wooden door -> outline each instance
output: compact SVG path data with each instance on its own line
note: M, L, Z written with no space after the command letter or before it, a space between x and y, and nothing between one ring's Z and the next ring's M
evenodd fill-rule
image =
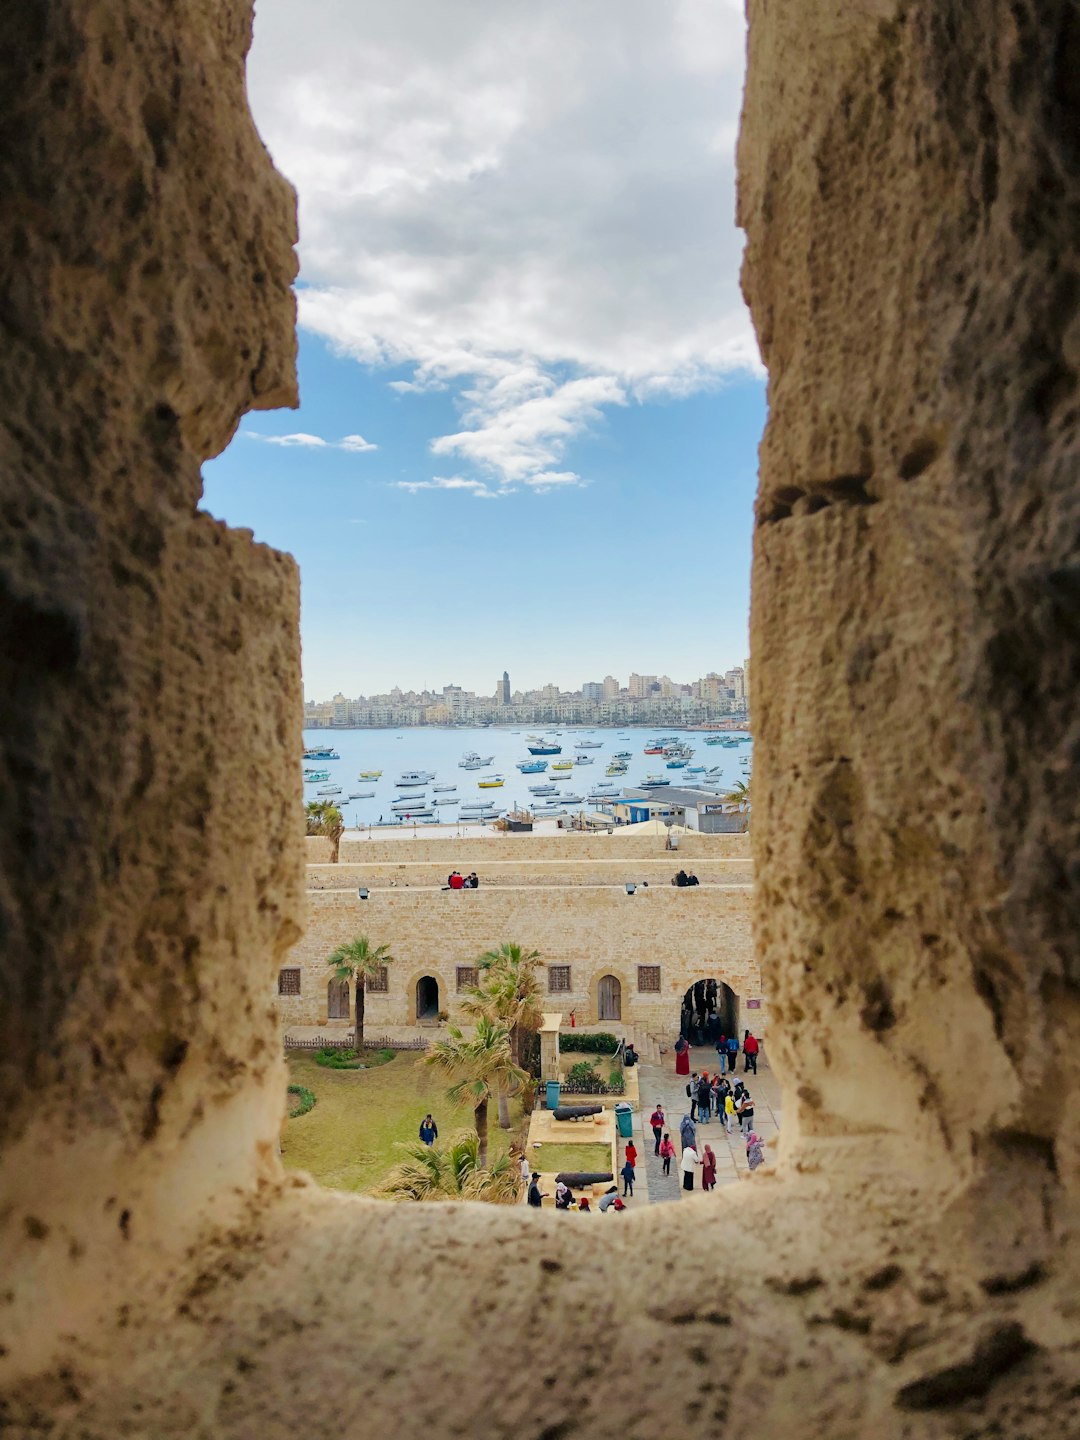
M347 981L331 980L328 986L328 1020L348 1020L350 1016L349 986Z
M603 1021L608 1020L621 1021L621 983L617 977L606 975L599 980L598 995L598 1020Z

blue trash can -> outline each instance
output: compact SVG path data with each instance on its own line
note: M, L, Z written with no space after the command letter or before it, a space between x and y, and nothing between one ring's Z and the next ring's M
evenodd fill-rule
M619 1136L623 1138L630 1138L632 1134L632 1105L628 1102L618 1102L614 1108Z
M560 1081L546 1081L546 1105L548 1110L554 1110L559 1106L560 1100Z

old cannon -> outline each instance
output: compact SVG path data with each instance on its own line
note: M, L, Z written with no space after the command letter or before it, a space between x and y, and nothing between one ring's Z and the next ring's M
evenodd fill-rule
M556 1183L561 1182L573 1189L579 1189L598 1184L610 1184L614 1178L611 1172L560 1172L556 1177Z
M604 1107L600 1105L581 1105L577 1106L558 1106L551 1112L556 1121L575 1120L602 1113Z

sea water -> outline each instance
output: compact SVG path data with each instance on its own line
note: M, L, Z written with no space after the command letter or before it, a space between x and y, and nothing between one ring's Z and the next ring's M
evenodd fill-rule
M397 820L390 803L403 795L421 796L441 824L453 824L458 820L460 805L433 806L435 784L456 785L450 796L463 804L490 801L499 809L525 808L536 801L527 787L550 780L552 763L587 755L594 763L575 767L547 799L557 799L560 792L582 795L582 802L566 807L572 812L591 809L586 796L602 783L616 786L615 795L637 787L648 773L668 777L672 787L694 788L701 777L687 774L685 769L667 769L665 756L643 754L643 747L656 736L677 736L696 752L689 764L718 767L722 781L729 787L747 776L739 758L750 755L753 747L746 742L735 748L704 744L704 732L652 727L597 728L564 726L544 731L530 725L517 728L499 726L470 728L426 727L343 729L324 728L304 730L304 748L327 746L339 752L341 759L303 761L304 768L330 771L330 781L304 783L304 799L329 798L342 810L348 830ZM540 733L562 748L562 754L534 757L527 752L526 736ZM436 777L421 789L400 789L395 782L404 771L434 771ZM606 767L616 750L633 753L625 776L606 776ZM459 761L467 750L493 757L493 763L481 770L459 769ZM523 774L516 769L517 762L546 759L548 772ZM478 781L497 773L506 780L502 788L479 788ZM341 795L319 798L315 792L326 784L341 785ZM348 801L348 792L375 790L374 799ZM600 749L576 750L576 743L584 738L601 742ZM361 770L382 770L379 781L359 780ZM665 791L653 792L659 800Z

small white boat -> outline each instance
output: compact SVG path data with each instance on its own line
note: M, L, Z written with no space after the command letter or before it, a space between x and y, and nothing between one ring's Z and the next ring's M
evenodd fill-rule
M602 742L594 740L581 740L576 743L575 749L595 749L602 748Z
M342 787L338 786L325 786L319 788L316 793L320 796L330 796L342 794Z
M456 785L442 784L433 786L433 793L456 792Z
M588 755L576 756L575 763L578 767L595 764L594 757Z
M432 803L436 806L456 805L460 802L456 798L443 796L443 797L435 799Z
M435 778L434 772L414 770L416 771L404 771L398 778L395 783L398 787L424 786Z
M365 791L361 792L349 792L347 799L353 801L362 799L373 798L376 793L373 791Z

